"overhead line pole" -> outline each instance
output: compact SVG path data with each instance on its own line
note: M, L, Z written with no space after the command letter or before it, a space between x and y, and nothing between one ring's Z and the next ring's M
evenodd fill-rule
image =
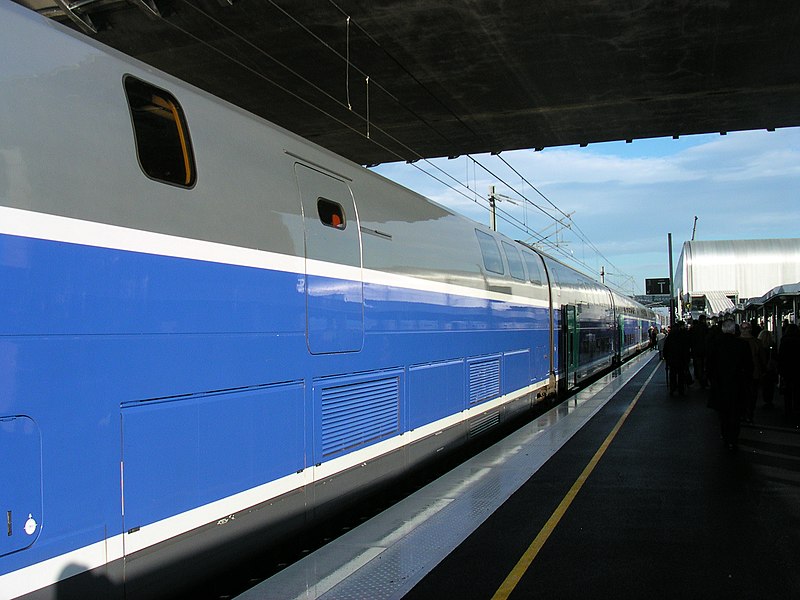
M668 235L668 244L669 266L669 278L670 286L669 284L670 298L670 327L674 326L675 322L675 303L674 292L673 269L672 235L671 231Z

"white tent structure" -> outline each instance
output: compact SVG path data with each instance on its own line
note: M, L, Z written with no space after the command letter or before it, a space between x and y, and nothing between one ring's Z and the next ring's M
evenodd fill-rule
M703 241L690 241L684 243L675 274L675 289L683 307L694 313L703 312L714 315L732 308L736 304L752 298L759 298L777 286L800 281L800 238L776 239Z

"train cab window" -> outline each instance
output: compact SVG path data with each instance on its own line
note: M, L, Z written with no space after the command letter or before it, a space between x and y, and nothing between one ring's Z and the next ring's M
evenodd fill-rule
M163 90L128 75L123 81L131 113L137 153L142 170L152 179L189 188L194 185L196 177L193 154L183 111L174 96Z
M475 230L483 258L485 268L488 271L499 274L504 274L504 270L502 258L498 245L494 237L487 233L477 229Z
M319 218L324 225L337 229L344 230L346 227L346 221L343 207L338 203L319 197L317 203L317 207Z

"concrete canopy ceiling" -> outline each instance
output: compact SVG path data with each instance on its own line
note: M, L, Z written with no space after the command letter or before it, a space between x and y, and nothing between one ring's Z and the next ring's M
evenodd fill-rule
M16 0L21 4L87 32L90 36L362 164L528 148L800 125L800 1L776 0L768 2L724 0L254 0L86 0Z

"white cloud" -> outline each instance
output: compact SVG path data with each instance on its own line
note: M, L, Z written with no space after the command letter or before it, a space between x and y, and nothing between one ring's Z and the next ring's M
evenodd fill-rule
M585 149L575 150L565 149L561 150L545 151L534 154L530 160L530 172L535 182L543 187L566 184L588 184L615 183L623 185L638 185L672 181L684 181L698 178L700 175L684 168L679 164L664 157L627 158L597 154Z
M800 129L787 129L774 132L753 131L739 132L720 137L676 155L676 161L696 171L704 171L712 181L729 182L800 176Z
M591 256L595 252L571 230L564 230L561 235L575 255L591 265L593 271L608 262L632 275L640 291L645 277L667 275L667 233L672 232L675 262L684 241L690 239L695 215L697 219L697 239L738 239L800 236L800 127L775 131L734 132L725 136L711 135L588 146L584 148L550 148L541 152L521 151L502 153L502 157L565 213L575 212L573 220L605 257ZM496 185L499 193L515 196L521 190L530 200L556 214L549 204L497 157L483 155L474 158L497 176L491 176L468 158L417 163L448 182L449 188L407 165L388 165L378 168L381 173L479 222L488 223L486 200L489 185ZM504 203L499 207L539 231L553 224L532 206L527 209ZM500 230L518 239L525 235L501 221ZM472 200L477 193L482 207ZM438 169L452 175L451 180Z

